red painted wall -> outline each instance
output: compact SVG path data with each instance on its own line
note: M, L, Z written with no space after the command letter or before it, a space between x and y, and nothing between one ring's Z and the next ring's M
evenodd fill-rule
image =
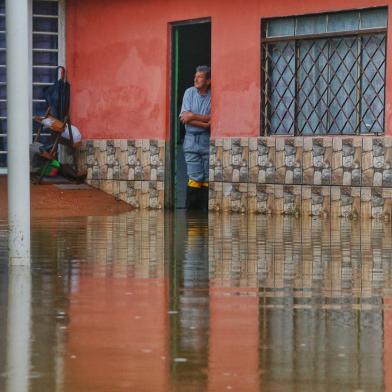
M321 1L307 0L300 1L288 0L246 0L199 0L195 1L171 0L162 1L156 0L133 1L129 0L67 0L67 63L72 89L71 109L73 122L82 129L85 138L167 138L169 133L170 59L170 22L206 17L212 17L212 66L213 74L212 135L216 137L227 136L259 136L260 112L260 22L261 18L390 5L392 0L325 0ZM392 74L387 69L386 110L386 132L392 135ZM392 57L392 39L388 38L388 54ZM392 13L390 9L388 20L392 21ZM391 37L391 26L387 34Z

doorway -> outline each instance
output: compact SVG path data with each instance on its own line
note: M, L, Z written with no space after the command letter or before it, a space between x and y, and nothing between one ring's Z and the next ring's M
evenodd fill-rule
M168 184L166 196L167 206L174 209L184 209L186 201L186 192L188 177L187 178L186 166L182 147L185 133L184 125L179 120L179 116L182 104L182 100L185 90L193 85L193 81L196 67L200 65L211 65L211 23L209 18L201 20L172 24L172 56L171 73L172 77L171 96L171 127L169 156L166 157L169 163L168 167L170 172L167 184Z

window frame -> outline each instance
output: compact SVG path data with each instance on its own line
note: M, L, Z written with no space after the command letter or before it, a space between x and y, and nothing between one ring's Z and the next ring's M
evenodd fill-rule
M307 137L360 136L380 136L385 135L385 126L386 118L385 111L387 83L388 57L388 6L382 7L356 9L346 9L335 11L294 15L270 17L261 19L261 31L260 58L261 62L260 73L261 98L260 103L260 136L291 137ZM357 37L370 35L383 34L385 35L384 87L383 98L383 115L382 132L360 132L360 127L358 123L355 133L347 133L341 132L337 133L305 134L301 133L298 126L298 99L296 98L298 94L298 77L297 58L298 42L305 41L327 39ZM295 49L294 55L295 67L294 84L295 82L295 98L293 98L294 110L294 128L293 133L271 133L270 127L271 121L270 104L268 104L267 99L271 86L266 84L266 75L268 71L269 65L267 64L268 58L266 54L266 44L293 42ZM376 9L385 9L387 17L386 22L386 27L368 28L347 31L327 32L310 34L286 35L271 37L266 36L267 31L266 26L269 21L312 16L318 16L336 14L342 14L352 11L362 12Z
M31 74L31 111L34 116L33 106L34 104L46 101L41 98L34 98L33 93L33 87L39 85L44 86L48 86L54 83L42 83L33 81L33 69L53 69L60 65L65 65L66 55L66 36L65 32L66 0L43 0L41 1L56 3L58 4L58 11L57 16L51 15L43 15L32 13L31 26L31 59L32 63ZM33 39L34 35L39 35L42 34L57 36L57 49L43 49L33 48ZM33 22L34 18L58 19L58 28L57 33L39 31L33 30ZM33 53L40 53L49 52L57 53L57 65L53 66L33 65ZM0 175L7 174L7 165L5 166L0 166ZM7 138L8 130L7 128L4 133L0 131L0 137ZM30 142L31 142L36 133L33 127L30 137ZM8 152L8 148L0 151L0 153L7 156ZM0 116L0 120L7 120L7 116ZM7 97L0 100L0 102L7 102ZM6 13L1 13L0 17L6 17ZM4 82L0 82L1 85L7 85L6 81ZM0 48L0 49L6 53L6 48ZM6 68L6 65L0 65L1 68ZM6 30L0 32L1 33L6 34Z

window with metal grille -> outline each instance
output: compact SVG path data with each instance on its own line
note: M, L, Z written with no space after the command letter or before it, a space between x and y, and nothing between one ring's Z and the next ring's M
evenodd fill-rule
M44 89L56 81L56 66L64 64L64 28L63 24L64 16L64 0L33 0L32 5L33 18L32 23L33 28L32 37L32 62L33 66L32 73L32 80L33 84L32 89L32 109L33 115L44 115L47 106L43 94ZM6 171L7 161L7 106L6 83L6 60L5 15L5 0L0 0L0 173ZM43 135L43 141L49 135ZM37 125L33 124L33 131Z
M262 55L262 96L261 119L262 133L268 135L376 134L384 132L387 8L382 8L335 13L263 20Z

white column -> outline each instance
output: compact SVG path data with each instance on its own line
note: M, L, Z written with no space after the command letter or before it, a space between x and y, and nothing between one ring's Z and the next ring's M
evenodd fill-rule
M7 108L8 138L8 212L9 234L9 264L14 265L26 265L30 263L30 198L29 163L29 145L31 137L32 120L31 109L31 75L32 71L31 36L31 21L32 17L31 6L31 0L6 0L6 34L7 56L7 96L8 104Z
M9 266L8 304L7 331L7 346L6 389L7 392L29 392L30 358L31 320L31 272L29 266Z

